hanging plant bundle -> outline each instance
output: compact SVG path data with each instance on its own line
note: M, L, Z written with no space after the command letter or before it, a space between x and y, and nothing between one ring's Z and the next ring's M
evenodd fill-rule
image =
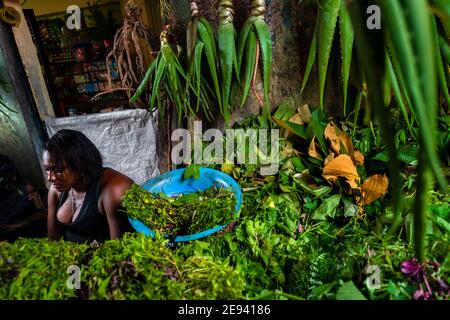
M169 197L163 194L156 195L149 192L135 184L124 196L122 200L122 204L129 216L142 222L150 228L163 234L167 234L173 237L180 234L194 234L209 229L218 225L228 224L233 218L233 212L236 202L233 193L224 188L214 187L210 188L203 192L187 194L174 198Z
M143 80L130 101L133 102L137 100L146 88L147 84L151 81L151 95L149 103L149 108L153 111L158 110L160 116L163 118L165 114L165 109L163 105L164 98L167 98L174 103L178 117L179 124L182 118L186 117L190 114L195 116L195 112L191 107L189 103L189 98L185 88L186 83L188 79L186 73L181 64L177 56L172 49L168 41L168 36L171 25L166 25L160 36L161 44L161 48L157 56L148 69Z
M239 78L238 66L236 54L235 37L236 39L236 31L233 24L234 16L234 12L232 0L221 0L219 3L219 15L218 38L219 57L221 74L221 82L222 114L227 124L229 124L231 115L230 97L231 93L231 87L233 75L233 65L237 76Z
M188 68L189 72L188 76L189 80L188 83L191 84L194 91L194 96L197 97L197 112L201 103L205 116L211 120L211 114L210 107L211 103L217 103L220 111L223 115L222 102L219 82L218 69L218 58L215 37L210 23L205 19L199 16L198 6L195 0L191 0L191 19L188 24L187 29L187 48ZM208 69L205 73L201 69L203 57L206 57ZM207 79L211 79L214 88L210 87L209 82Z
M131 98L132 92L137 87L144 77L145 69L142 46L139 40L144 39L152 54L157 50L157 38L144 24L141 19L142 7L135 4L133 0L129 0L124 7L125 18L122 27L115 33L113 44L113 48L106 57L106 63L108 70L108 81L110 90L100 93L100 95L106 94L115 91L126 91L128 98ZM118 74L121 81L121 88L112 88L111 61L114 61L117 65Z
M259 54L261 51L263 81L265 104L270 115L270 109L268 95L270 79L270 73L272 57L272 43L269 28L264 19L264 15L266 11L265 0L252 0L250 17L244 24L238 39L237 54L237 59L239 70L244 67L243 86L243 92L241 102L241 108L245 104L250 88L254 86L259 60ZM255 93L262 107L263 105L255 91ZM245 51L245 63L243 63L244 55Z

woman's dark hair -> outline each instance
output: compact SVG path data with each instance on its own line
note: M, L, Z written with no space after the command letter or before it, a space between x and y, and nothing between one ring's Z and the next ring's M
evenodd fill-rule
M78 173L86 184L90 184L92 180L100 176L103 165L101 154L95 145L82 133L78 131L65 129L59 131L46 142L44 149L50 153L54 158L57 166L62 167L67 166Z

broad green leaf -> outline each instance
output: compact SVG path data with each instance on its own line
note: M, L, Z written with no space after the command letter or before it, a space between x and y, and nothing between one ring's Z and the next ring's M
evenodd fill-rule
M297 124L286 121L281 120L274 118L274 121L281 127L289 131L306 140L308 139L308 136L304 127Z
M295 111L290 104L286 102L282 102L278 107L273 116L275 118L280 120L287 121L295 114Z
M357 287L355 285L352 280L348 282L345 282L338 290L336 294L336 299L339 300L367 300Z
M314 213L312 217L313 220L326 220L328 216L329 217L334 218L341 199L341 195L337 194L325 199L323 202L317 209Z
M359 212L359 206L354 203L353 202L350 198L344 197L343 196L344 210L344 216L347 217L352 217L357 216L357 215Z

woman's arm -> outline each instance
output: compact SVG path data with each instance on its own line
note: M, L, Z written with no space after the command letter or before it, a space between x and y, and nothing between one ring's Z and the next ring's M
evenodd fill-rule
M48 240L53 241L59 240L63 237L63 233L60 226L58 224L56 214L57 216L57 208L59 200L57 191L54 188L50 187L48 194L48 207L47 230L47 234Z
M120 174L118 175L113 175L106 179L106 182L102 192L102 198L103 210L107 217L110 233L110 239L119 239L128 229L129 225L128 217L126 213L122 211L121 202L121 198L132 185L133 181L127 177Z

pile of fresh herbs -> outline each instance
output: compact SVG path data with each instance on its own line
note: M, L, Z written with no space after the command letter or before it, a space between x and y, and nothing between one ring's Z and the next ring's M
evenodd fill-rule
M129 234L118 240L108 241L100 245L81 245L65 242L49 242L45 239L22 239L12 243L0 243L0 299L11 299L271 299L450 299L450 197L437 190L429 192L428 220L425 227L427 247L423 263L415 259L413 217L416 172L418 152L416 142L396 108L389 111L401 163L402 191L404 195L401 226L394 234L388 232L394 218L387 153L376 124L372 123L367 127L356 127L353 121L334 118L332 122L319 108L309 113L306 107L299 111L283 103L275 113L274 120L281 129L280 172L271 176L259 176L259 165L242 165L231 163L210 166L230 173L239 183L244 191L242 208L236 223L208 237L167 248L167 241L158 232L155 239L138 234ZM131 212L142 213L158 199L135 186L125 207ZM448 166L448 153L444 152L449 135L448 117L440 117L439 146L441 161ZM67 269L71 265L78 265L81 271L81 289L70 289L66 287ZM269 129L271 125L266 118L253 116L239 124L239 128ZM172 205L175 200L158 197ZM181 208L187 205L178 199Z
M161 193L159 194L152 194L141 187L135 184L126 193L122 199L122 205L130 217L141 221L151 229L173 237L180 234L192 234L200 232L219 225L225 225L232 221L235 209L236 201L232 192L225 188L214 186L202 192L184 194L178 197L173 198Z

